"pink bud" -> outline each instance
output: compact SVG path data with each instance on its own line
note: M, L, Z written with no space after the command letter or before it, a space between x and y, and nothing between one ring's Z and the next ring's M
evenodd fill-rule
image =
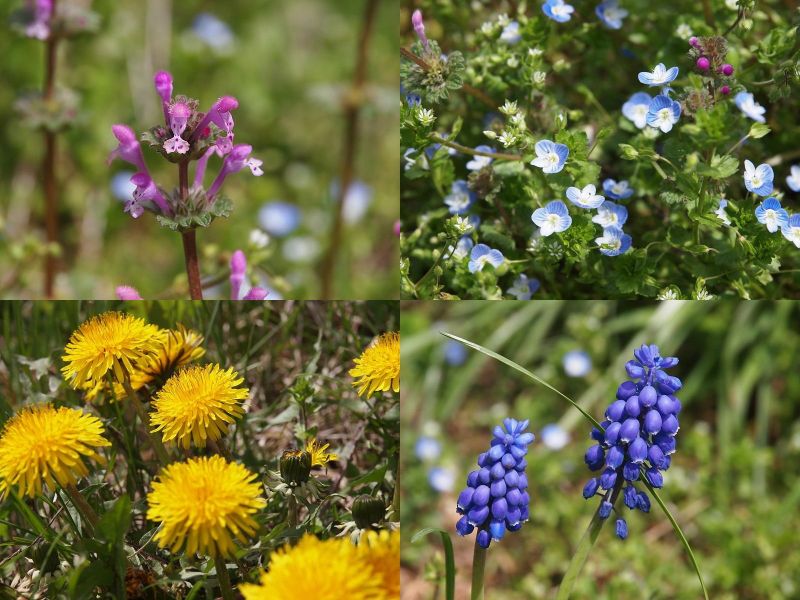
M228 112L234 110L238 108L238 100L234 97L229 96L225 96L220 98L216 104L217 110L221 112Z
M238 300L242 283L244 282L247 265L245 254L240 250L236 250L233 254L230 261L230 270L231 299Z
M690 45L696 48L698 48L700 45L698 38L694 36L692 36L689 40Z
M720 89L721 94L726 95L728 95L730 92L730 87L726 85L723 85Z
M400 236L401 230L401 224L399 220L395 222L394 227L394 232L395 236Z
M163 102L169 103L172 95L173 87L173 80L171 74L165 71L158 71L154 77L155 88L158 94L161 98Z
M258 287L254 287L244 296L243 300L265 300L268 294L268 290Z
M116 295L118 299L125 301L142 300L142 298L139 293L136 289L130 286L126 286L117 286L115 290Z
M421 11L417 8L412 15L412 24L417 35L419 39L427 49L429 44L427 38L425 34L425 28Z
M704 57L701 57L697 59L696 65L699 70L704 71L708 70L710 66L710 62L708 58Z
M721 68L721 72L726 76L730 76L732 75L734 71L734 67L732 65L725 63Z
M137 143L136 135L132 129L126 125L122 124L112 125L112 132L121 144L129 145L130 144Z

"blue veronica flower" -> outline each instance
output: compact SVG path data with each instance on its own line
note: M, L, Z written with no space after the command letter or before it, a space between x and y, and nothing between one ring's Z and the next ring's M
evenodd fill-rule
M477 244L472 249L470 256L470 260L468 264L468 268L471 273L482 271L487 263L496 268L503 264L504 260L504 256L499 250L491 248L484 244Z
M563 357L562 362L565 373L570 377L578 378L588 375L592 369L592 362L588 353L582 350L573 350L566 353Z
M193 23L193 32L203 42L214 50L220 52L225 52L231 49L234 43L235 39L232 31L226 23L210 13L200 13L196 17Z
M649 86L663 86L675 80L679 72L678 66L667 69L663 63L659 63L654 69L652 73L648 72L641 72L637 75L640 82Z
M481 222L480 216L476 215L468 215L467 218L468 223L471 225L473 230L477 231L478 228Z
M628 509L649 512L651 505L647 493L636 488L635 483L642 475L651 486L659 489L663 484L662 471L667 470L671 463L671 455L676 449L675 437L679 429L678 415L683 407L675 394L683 385L679 378L667 374L666 370L678 364L676 357L661 357L659 349L656 345L643 345L634 351L635 359L626 363L626 371L631 380L625 381L618 388L615 401L608 406L601 430L593 428L591 438L597 443L588 449L584 458L590 470L601 473L588 481L583 491L584 497L588 499L599 493L602 499L598 511L601 518L609 517L621 493ZM628 536L627 524L619 512L615 531L622 540Z
M786 224L782 225L781 230L783 236L798 248L800 248L800 214L795 214L788 217Z
M632 239L630 235L624 233L621 228L612 226L604 229L602 236L595 239L595 241L598 245L601 253L607 256L617 256L625 253L631 247Z
M454 340L446 340L444 347L444 358L447 363L452 366L460 366L466 361L468 354L466 347L462 344Z
M546 0L542 7L542 10L547 17L558 22L566 22L570 20L571 16L574 11L574 7L568 4L565 4L563 0Z
M670 131L675 123L677 123L681 113L681 106L679 102L671 100L667 95L662 94L655 97L649 106L647 117L647 124L660 130L665 133Z
M543 140L536 143L534 147L537 157L529 164L542 168L543 172L549 174L560 172L563 168L569 154L569 150L567 146L563 144L553 142L549 140Z
M628 213L625 207L614 203L610 201L605 201L598 209L597 215L592 217L592 221L600 225L605 229L612 227L621 228L627 220Z
M494 159L490 157L475 155L466 163L466 168L471 171L477 171L491 164ZM480 145L475 148L475 150L485 152L492 153L496 152L493 148L486 145Z
M765 118L764 116L766 109L756 102L752 93L741 91L734 98L735 105L741 110L744 115L753 120L758 122L765 123Z
M596 194L596 187L592 184L587 184L582 190L576 187L569 187L566 191L566 196L572 203L581 208L590 209L594 209L600 206L605 200L604 196Z
M633 94L623 106L622 109L623 116L632 121L637 128L642 129L647 125L647 118L652 97L648 94L644 92L638 92Z
M421 461L430 462L435 460L441 455L441 445L439 441L431 437L425 436L419 436L415 445L415 454Z
M566 205L560 200L550 201L545 207L534 210L532 216L532 220L540 229L541 236L548 236L554 233L559 233L565 231L570 227L572 220Z
M517 300L530 300L533 295L540 287L540 281L534 278L530 279L524 274L520 274L516 279L512 287L507 290L507 294L515 296Z
M606 0L597 5L595 12L598 17L605 26L612 29L621 29L623 19L628 16L628 12L618 6L618 0Z
M403 155L404 165L404 170L407 171L416 166L417 167L424 170L428 170L430 167L428 158L425 152L418 152L413 146L406 149Z
M790 169L790 175L786 177L786 181L787 185L791 190L796 192L800 191L800 165L792 165Z
M455 483L455 474L450 468L444 467L432 467L428 473L428 481L430 486L436 491L442 493L447 493L452 491Z
M258 213L258 219L261 229L271 235L278 237L284 237L289 235L295 231L299 226L301 221L301 211L297 206L283 201L271 201L262 205Z
M138 188L135 184L131 182L131 177L136 174L131 171L121 171L114 174L110 183L112 194L119 200L129 202L133 199L133 193Z
M470 190L467 181L463 180L455 180L451 186L451 193L444 198L444 203L448 206L450 214L459 215L464 214L472 205L476 200L476 194Z
M765 163L755 167L751 161L744 160L745 170L743 176L746 189L751 192L763 197L769 196L773 190L773 185L774 175L772 167Z
M413 108L417 106L420 106L422 101L420 96L414 93L407 93L405 96L406 103L409 108Z
M466 235L461 237L454 248L450 245L449 250L453 259L460 261L468 257L474 246L474 242L470 236Z
M350 184L344 198L342 212L344 220L350 224L356 223L365 215L373 197L373 192L372 187L360 180L355 180ZM340 188L338 179L333 179L329 187L330 197L335 200L339 198Z
M477 462L479 469L471 471L467 478L467 486L460 494L457 503L457 512L462 515L456 525L456 532L461 536L470 535L477 527L476 543L483 548L488 548L491 541L500 541L507 531L518 531L529 516L529 502L528 485L525 470L527 464L525 458L529 445L536 437L525 430L530 422L507 418L503 420L504 427L497 426L488 451L479 455Z
M629 186L629 182L626 180L622 180L618 182L609 178L603 181L603 192L609 197L615 200L619 200L626 199L633 195L634 189Z
M519 23L516 21L511 21L503 30L500 36L500 41L509 45L513 45L519 42L521 38L519 31Z
M725 210L728 204L728 200L723 198L719 200L717 211L716 209L715 214L725 225L730 226L731 222Z
M759 222L766 225L767 229L770 233L775 233L779 229L789 224L789 216L786 210L781 207L780 201L773 197L769 197L764 200L755 210L756 217Z
M541 431L541 437L543 445L552 450L559 450L566 446L570 440L570 436L569 432L556 423L551 423L543 427Z

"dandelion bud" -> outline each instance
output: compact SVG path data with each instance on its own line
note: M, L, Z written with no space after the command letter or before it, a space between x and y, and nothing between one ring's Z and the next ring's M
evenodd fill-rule
M311 457L308 452L301 450L286 450L282 455L279 462L279 470L284 482L293 487L304 483L309 480L311 469Z
M361 495L356 497L353 503L352 512L356 524L360 529L373 528L373 526L381 523L384 519L386 508L382 499L367 495Z
M708 70L710 66L710 62L708 58L704 57L700 57L696 62L696 65L698 69L702 71L706 71Z

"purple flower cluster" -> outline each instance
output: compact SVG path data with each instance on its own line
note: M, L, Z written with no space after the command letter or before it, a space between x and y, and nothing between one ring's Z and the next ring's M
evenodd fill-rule
M667 374L666 370L678 364L676 357L661 357L657 345L643 345L634 352L635 359L626 363L626 371L631 380L623 382L617 390L616 399L607 408L601 431L594 427L590 436L598 443L589 448L585 455L585 461L591 471L602 471L599 476L589 480L582 491L586 500L599 493L602 498L599 514L602 519L608 518L621 491L627 508L650 512L650 499L646 493L637 489L634 484L643 472L647 482L654 488L661 488L663 484L662 472L669 468L671 460L670 456L676 449L675 435L679 429L678 415L681 410L681 401L674 395L682 386L680 379ZM627 537L627 523L621 516L616 523L616 534L623 539Z
M534 439L534 434L525 431L530 422L506 418L503 427L497 426L488 451L479 455L478 462L479 469L471 471L467 478L467 486L460 494L457 503L457 512L463 515L455 526L459 535L464 536L472 533L478 527L477 544L483 548L488 548L492 540L499 541L504 537L506 531L518 531L523 522L528 520L530 499L527 489L528 485L525 471L528 446Z
M205 114L197 110L198 101L182 96L173 96L173 78L168 72L160 71L154 77L155 89L161 100L164 118L164 126L157 126L142 136L165 157L172 162L197 161L191 195L203 195L203 206L194 208L210 208L226 177L248 167L255 176L262 176L261 161L251 156L252 146L244 144L234 144L234 121L232 113L239 106L236 98L229 96L220 97ZM187 212L186 207L181 206L182 199L176 194L171 195L155 184L148 171L137 136L131 128L118 123L111 128L119 143L116 149L109 155L109 163L117 157L135 166L138 170L130 179L136 187L132 199L126 203L125 211L137 219L146 210L169 217ZM221 170L206 192L202 186L208 161L213 154L223 159Z

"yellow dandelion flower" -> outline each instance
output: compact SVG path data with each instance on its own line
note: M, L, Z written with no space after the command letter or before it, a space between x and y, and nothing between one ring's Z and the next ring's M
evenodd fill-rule
M331 444L320 444L315 438L311 438L307 443L305 451L311 456L311 466L318 466L322 467L326 466L328 462L338 459L338 456L334 453L325 452Z
M240 464L228 462L220 456L191 458L185 462L171 464L162 470L147 498L148 506L147 519L162 523L154 538L161 547L177 553L183 547L188 554L198 553L213 557L234 555L234 538L246 543L254 535L258 527L253 515L266 504L261 495L261 486L256 480L257 476Z
M163 431L164 442L174 441L188 448L192 440L197 447L205 447L207 439L216 440L227 433L228 426L245 413L240 403L248 397L249 392L248 388L237 388L244 380L231 368L224 370L217 364L202 366L193 366L185 367L174 374L159 391L152 402L153 411L150 417L154 432Z
M246 600L294 600L300 598L313 598L317 600L394 600L399 597L399 592L392 596L390 590L399 589L399 584L390 588L385 585L382 559L378 560L376 553L375 562L381 567L373 566L373 558L367 558L373 551L373 547L366 548L356 547L346 538L336 538L322 541L307 533L294 547L284 547L271 555L269 571L261 574L259 584L243 584L238 588ZM399 573L399 541L395 570Z
M382 335L374 342L364 350L360 357L354 360L356 366L348 372L354 378L353 385L358 388L358 394L370 396L374 391L385 391L392 390L398 393L400 384L400 334L395 332L389 332Z
M380 531L369 531L364 533L358 546L359 552L364 560L373 568L374 572L380 576L382 581L382 586L386 593L386 598L400 598L400 534L399 530L390 531L382 530Z
M41 493L43 481L52 490L77 482L78 478L88 476L88 470L84 460L90 458L103 462L103 458L96 452L96 448L112 445L103 437L104 427L97 417L84 413L78 409L42 405L23 409L7 422L0 436L0 495L4 496L8 488L15 484L21 493L33 497Z
M150 357L156 354L163 345L164 335L158 327L148 324L143 320L124 313L106 312L85 322L74 332L65 348L63 375L73 388L92 388L103 380L109 371L113 371L117 381L124 381L124 370L131 374Z

